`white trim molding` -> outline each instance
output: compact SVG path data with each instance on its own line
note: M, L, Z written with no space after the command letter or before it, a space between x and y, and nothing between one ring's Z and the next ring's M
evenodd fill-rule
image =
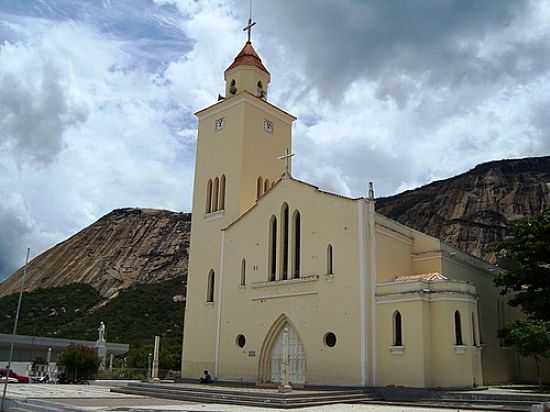
M300 292L290 293L275 295L269 295L251 298L252 301L260 301L284 298L303 296L316 295L319 293L315 291L311 291L313 292Z
M405 347L403 346L391 346L390 345L389 350L392 355L403 355L405 351Z
M357 202L357 233L359 276L360 314L360 328L361 350L361 381L363 386L368 385L368 349L367 344L368 322L366 299L368 283L366 265L366 253L365 246L366 230L364 218L364 207L365 203L362 199Z
M220 334L221 327L222 305L222 300L223 272L224 250L224 233L222 230L221 243L220 262L219 279L216 283L218 286L218 296L217 303L218 307L217 320L216 339L215 362L215 371L214 375L216 378L219 377L219 365L221 338L221 332Z
M266 281L257 282L251 283L251 287L255 289L258 288L274 287L279 286L287 286L306 283L314 282L319 280L319 275L308 275L310 276L305 276L298 278L293 278L284 280Z

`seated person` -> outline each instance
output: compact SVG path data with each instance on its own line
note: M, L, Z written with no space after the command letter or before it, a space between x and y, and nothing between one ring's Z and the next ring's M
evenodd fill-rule
M212 383L212 378L207 369L203 372L203 376L200 379L200 383L206 383L204 384Z

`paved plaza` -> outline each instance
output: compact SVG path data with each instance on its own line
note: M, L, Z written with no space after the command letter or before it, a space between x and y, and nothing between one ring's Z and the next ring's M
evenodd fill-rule
M248 407L237 405L208 404L150 398L141 396L115 393L109 391L111 385L102 384L98 385L94 384L88 385L12 384L8 386L8 399L33 399L45 401L82 411L152 412L171 411L194 412L220 412L224 411L231 412L243 411L248 412L255 412L266 411L273 412L284 411L280 409L255 407ZM447 412L451 409L374 405L334 404L330 405L292 409L297 411L342 412Z

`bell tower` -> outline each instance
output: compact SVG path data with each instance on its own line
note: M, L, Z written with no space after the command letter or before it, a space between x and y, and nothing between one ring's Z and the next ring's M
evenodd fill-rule
M250 41L248 41L233 62L226 70L224 75L226 86L226 98L230 98L236 96L242 91L246 91L262 99L267 99L268 86L271 79L270 74L261 61Z
M256 204L289 169L279 158L290 150L292 125L297 118L268 102L268 87L272 77L255 50L250 39L250 32L255 23L250 20L246 28L248 39L244 46L224 73L226 83L225 96L220 96L217 103L195 113L198 119L198 132L193 195L191 241L188 272L184 338L182 362L182 377L199 377L203 370L208 370L216 376L217 368L218 323L221 315L220 299L223 282L223 229Z

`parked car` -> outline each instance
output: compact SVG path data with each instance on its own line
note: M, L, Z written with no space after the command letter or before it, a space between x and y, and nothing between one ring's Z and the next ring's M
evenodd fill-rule
M8 376L8 382L12 381L9 379L14 379L19 383L28 383L30 382L30 378L28 376L22 375L16 373L12 370L10 368L9 373L8 375L7 372L7 368L0 368L0 378L4 378L7 374Z
M70 379L65 373L60 373L57 377L57 383L60 384L89 384L89 382L88 381L81 378L74 379Z
M45 376L35 377L31 377L32 383L48 383L49 381L49 375L43 375Z

